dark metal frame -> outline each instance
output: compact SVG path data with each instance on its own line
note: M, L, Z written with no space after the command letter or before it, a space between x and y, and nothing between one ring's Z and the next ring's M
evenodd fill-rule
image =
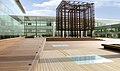
M86 31L90 31L90 35L92 38L92 32L94 28L95 21L94 14L94 3L90 3L84 2L72 1L74 2L68 1L62 0L62 1L56 9L56 29L58 33L58 36L65 37L66 37L67 33L69 34L68 37L81 37L81 31L86 32ZM87 36L83 33L83 34L85 37ZM63 34L64 32L64 36Z

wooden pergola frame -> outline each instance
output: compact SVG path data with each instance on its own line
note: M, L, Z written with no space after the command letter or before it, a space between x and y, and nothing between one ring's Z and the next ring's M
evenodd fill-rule
M62 0L62 1L58 6L56 9L56 29L58 33L58 36L65 37L66 37L68 33L68 37L81 37L81 31L83 31L83 35L85 36L84 32L88 31L89 29L91 38L92 36L92 32L94 28L95 21L94 14L94 3L90 3L84 2L72 1L74 2L68 1Z

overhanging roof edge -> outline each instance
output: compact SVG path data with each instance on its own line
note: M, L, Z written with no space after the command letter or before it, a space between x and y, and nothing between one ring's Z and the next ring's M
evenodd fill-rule
M19 0L15 0L16 3L19 7L24 14L25 12L25 11L22 5Z

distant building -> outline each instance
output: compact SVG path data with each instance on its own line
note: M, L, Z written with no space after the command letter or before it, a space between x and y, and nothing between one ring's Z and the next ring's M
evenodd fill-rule
M120 38L120 20L116 20L104 19L100 19L102 20L98 19L98 20L96 20L95 26L96 24L94 32L95 36L101 37L114 38Z
M24 25L24 35L27 36L33 35L38 37L39 35L39 37L43 36L48 37L55 36L55 28L56 30L55 25L55 19L56 21L55 17L49 16L25 16Z

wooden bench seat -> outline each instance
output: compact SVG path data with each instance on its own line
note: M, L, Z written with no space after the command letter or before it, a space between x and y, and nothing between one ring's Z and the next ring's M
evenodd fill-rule
M103 48L105 49L109 49L120 50L120 44L100 44L105 47Z

